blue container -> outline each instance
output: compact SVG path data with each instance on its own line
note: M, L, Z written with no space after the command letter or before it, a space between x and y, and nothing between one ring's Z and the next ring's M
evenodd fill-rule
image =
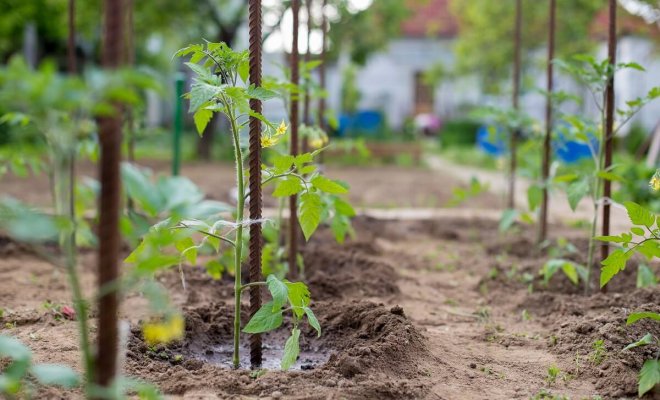
M570 126L564 124L554 131L553 147L555 156L564 163L572 164L584 159L592 157L590 146L588 144L581 141L572 140L566 133L566 129L570 129ZM590 131L587 135L594 150L597 154L599 147L599 141L595 133Z
M506 136L501 128L495 128L495 132L491 132L492 130L489 126L483 125L478 130L476 143L478 148L487 154L496 157L503 157L507 151L506 140Z
M383 117L380 112L366 110L368 111L360 111L354 114L342 114L339 119L339 123L338 136L376 136L381 132L383 125Z

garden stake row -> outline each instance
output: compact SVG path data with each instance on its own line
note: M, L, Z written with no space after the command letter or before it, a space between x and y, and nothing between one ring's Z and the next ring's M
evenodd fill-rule
M522 16L522 7L521 0L516 0L514 39L514 55L513 78L512 103L513 109L517 111L519 107L520 75L521 61L521 38ZM511 132L510 141L510 167L509 188L507 209L515 209L515 188L517 161L516 156L517 138L518 132L517 129Z
M609 0L609 22L608 45L608 55L611 72L609 76L605 93L605 108L606 118L602 143L604 147L604 162L602 170L608 171L612 163L613 130L614 120L615 95L614 80L614 72L616 68L616 12L617 4L616 0ZM603 204L602 236L609 236L610 232L610 213L611 181L604 178ZM608 243L603 243L601 247L601 261L606 259L609 252ZM603 290L607 287L603 286Z
M326 69L325 65L326 61L327 33L327 19L325 11L327 4L327 0L323 0L321 11L321 15L322 45L320 54L319 77L319 83L321 94L318 107L318 120L317 124L321 130L325 130L325 112L326 106L325 93L324 93L326 86ZM324 153L320 153L319 158L320 162L323 162Z
M549 177L551 150L551 140L553 125L553 101L552 96L554 88L554 67L553 63L555 47L556 13L556 0L549 0L549 8L548 48L547 69L547 84L546 113L545 117L546 121L546 130L543 145L542 176L542 187L543 193L539 219L539 229L538 244L543 243L546 239L547 235L548 213L548 205L549 201L548 192Z
M133 68L135 61L134 34L134 0L125 0L125 19L126 27L125 34L126 42L124 52L125 64ZM135 131L133 110L127 108L126 112L128 141L127 146L128 151L127 156L130 163L135 163ZM133 206L132 199L127 199L127 206L129 210L133 210Z
M76 33L75 26L75 0L69 0L68 5L68 29L67 52L68 71L71 75L75 75L77 72L76 54L75 45L75 37Z
M175 89L174 108L173 135L173 140L172 175L174 176L178 176L180 172L181 158L181 140L183 128L183 100L185 81L185 75L178 71L175 76Z
M84 370L86 373L85 379L88 383L93 379L94 363L94 357L91 348L89 336L88 315L87 308L83 298L82 290L77 271L76 243L76 229L75 202L76 182L75 178L76 172L76 154L74 148L69 155L69 202L67 219L72 222L73 226L71 231L67 238L62 243L65 251L68 253L66 258L69 280L74 301L73 305L78 319L80 341ZM68 35L67 48L68 70L69 74L74 75L78 73L75 42L76 29L75 18L75 0L69 0L68 7Z
M297 207L297 195L293 194L289 200L289 250L288 259L290 276L295 279L298 275L297 266L298 230ZM296 87L299 83L299 52L298 45L300 0L292 0L293 24L293 32L291 58L291 83ZM299 149L298 127L299 123L299 93L294 92L291 96L290 122L291 126L290 153L294 157L298 155Z
M312 0L306 0L307 20L307 34L306 43L307 47L304 59L305 63L309 63L311 59L310 39L313 26L311 6L312 6ZM309 86L311 83L311 79L309 75L305 75L305 88L303 110L303 123L308 126L311 126L310 107L310 90ZM302 152L306 154L309 150L309 143L307 137L302 137Z
M121 113L117 109L113 116L99 118L100 151L100 180L101 186L99 219L98 286L102 290L119 279L118 258L120 243L119 218L121 195L120 169L121 153ZM96 368L96 383L102 387L109 387L115 379L117 371L119 294L114 291L107 291L99 296L98 307L99 312ZM117 69L122 59L123 25L123 0L104 0L105 21L104 26L102 62L106 69Z
M251 115L249 122L249 207L251 220L260 220L262 215L261 170L261 120ZM262 59L262 19L261 0L250 0L249 5L249 82L257 88L261 87L262 71L261 67ZM249 283L262 281L261 272L262 246L262 235L261 224L254 223L250 225L249 252ZM250 355L251 365L253 369L261 367L262 361L262 343L260 334L252 334L250 338ZM261 286L252 286L250 290L250 319L261 309ZM260 100L252 98L249 106L254 113L262 114L262 104Z

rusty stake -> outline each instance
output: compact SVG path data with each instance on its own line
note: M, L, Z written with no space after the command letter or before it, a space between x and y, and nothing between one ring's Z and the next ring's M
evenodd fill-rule
M288 259L290 276L294 278L298 276L297 263L298 228L297 207L297 195L290 196L289 208L290 212L289 225L289 255ZM292 0L293 24L293 32L291 58L291 83L296 86L299 84L299 52L298 47L299 25L299 16L300 0ZM291 128L290 154L294 156L298 155L299 149L298 127L299 121L299 106L298 93L294 91L291 95L290 123Z
M538 243L540 244L546 240L548 225L548 210L549 200L548 191L551 150L551 141L553 125L553 110L552 95L554 88L554 67L553 63L555 47L556 13L556 0L549 0L549 16L547 66L547 88L546 111L545 120L546 118L546 130L543 145L542 174L543 193L539 219L539 228Z
M119 218L121 191L120 172L121 150L121 113L117 106L113 116L99 118L100 154L100 181L101 182L99 228L98 275L98 287L105 289L109 285L117 282L119 277L118 260L120 245ZM117 291L109 291L100 295L98 302L99 317L98 322L97 352L96 365L97 369L96 382L100 387L108 387L114 383L117 372L119 295ZM122 60L123 40L123 0L104 0L105 17L102 60L103 66L107 69L116 69Z
M310 92L311 77L307 70L304 80L305 80L305 88L303 108L303 123L308 126L311 126ZM313 26L311 6L312 6L312 0L306 0L307 20L307 33L306 42L307 46L304 60L308 64L311 59L310 39ZM302 139L302 152L306 154L309 150L309 143L308 138L304 137Z
M611 72L607 84L605 95L606 118L602 143L604 146L604 160L603 169L608 170L612 163L613 141L614 110L615 104L614 71L615 71L617 42L616 39L616 13L617 4L616 0L609 0L609 23L608 46L608 55ZM611 181L604 179L603 204L603 212L602 235L607 237L610 233L610 213ZM607 243L603 243L601 247L601 261L608 257L609 249Z
M262 213L261 171L261 121L252 115L249 122L249 205L250 219L255 220L261 219ZM261 0L250 0L249 5L249 82L256 87L261 87L262 67L262 19ZM249 282L261 282L262 236L261 225L256 223L250 225L249 256ZM250 354L251 366L254 370L262 366L262 343L260 334L252 334L250 338ZM254 316L261 307L261 286L252 286L250 290L250 319ZM250 109L258 114L262 114L262 102L257 99L250 99Z
M521 39L522 17L522 0L516 0L515 19L514 44L513 86L512 97L512 105L514 110L519 110L520 75L521 63ZM519 133L518 129L511 132L510 141L510 169L508 201L507 206L510 210L515 208L515 192L517 161L517 137Z

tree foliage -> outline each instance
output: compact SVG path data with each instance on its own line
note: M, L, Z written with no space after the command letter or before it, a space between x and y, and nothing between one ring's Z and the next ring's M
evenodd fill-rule
M469 1L451 0L451 9L459 21L459 37L456 45L457 71L468 74L475 73L483 78L484 89L496 90L500 83L510 75L514 50L513 37L515 10L515 1L473 0ZM607 3L603 0L557 0L557 56L562 57L587 52L591 49L594 43L589 36L595 16ZM523 68L529 68L533 60L527 56L530 52L543 46L547 42L548 12L548 1L523 0L522 53Z

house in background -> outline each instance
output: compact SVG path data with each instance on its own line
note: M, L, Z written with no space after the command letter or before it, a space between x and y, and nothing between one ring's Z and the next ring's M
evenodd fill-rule
M429 86L424 78L425 72L441 63L446 70L452 70L455 63L454 47L458 33L458 23L449 8L450 0L429 0L416 6L408 20L403 23L400 37L390 41L386 49L372 55L364 66L358 67L356 85L361 95L358 110L380 112L391 129L400 129L406 121L420 114L433 114L443 120L462 118L470 108L487 105L506 107L510 105L509 96L490 96L482 92L478 76L453 77L442 81L434 87ZM645 95L651 87L660 86L660 53L649 39L633 34L637 31L629 22L620 26L621 36L618 43L618 62L634 61L646 67L647 72L626 71L616 74L617 106L624 107L626 101ZM341 113L341 93L343 72L349 65L348 55L344 54L335 62L327 66L328 104L336 112ZM597 115L597 111L590 94L568 79L556 79L557 89L569 91L582 96L586 103L580 107L568 105L569 111ZM650 133L660 120L660 99L644 108L627 127L637 124ZM521 106L526 112L540 120L544 118L545 98L534 90L521 94ZM544 68L546 49L538 49L533 53L522 56L537 58L538 69L525 71L525 77L533 82L535 87L544 88L546 76ZM264 54L264 74L282 76L281 66L287 64L287 58L282 52ZM594 22L594 36L600 43L597 53L598 58L605 58L607 53L604 33L607 25L607 15L604 9ZM287 115L284 105L273 101L266 103L265 113L272 119L286 119ZM637 25L644 24L640 18L631 18Z
M401 128L407 118L412 118L418 114L431 112L444 120L465 116L465 110L475 106L490 105L510 106L508 96L493 97L483 94L477 77L462 77L443 80L435 87L428 86L423 78L424 73L439 63L448 70L452 69L455 62L454 49L458 32L458 23L449 8L449 0L430 0L414 10L412 16L403 24L400 38L392 40L386 49L371 56L365 66L358 70L356 83L361 93L360 109L381 111L392 128ZM646 73L631 70L619 73L616 78L617 106L624 107L626 101L645 95L651 87L660 86L660 54L649 39L634 35L635 27L625 24L620 27L621 36L618 43L618 62L636 61L647 69ZM329 101L334 110L339 110L340 103L342 71L348 61L343 57L336 64L329 67ZM650 133L660 121L660 99L644 108L627 127L637 123ZM544 115L545 97L532 91L522 94L520 105L531 115L541 120ZM540 89L545 87L545 68L526 72ZM590 94L581 91L586 104L582 110L596 115L597 111ZM595 28L597 37L601 43L597 52L598 57L605 58L607 53L605 37ZM567 79L559 79L560 89L580 93L581 89ZM607 27L607 15L603 11L593 23L598 27ZM536 57L540 62L535 65L543 65L546 51L541 49L527 56ZM635 18L640 24L642 19Z

